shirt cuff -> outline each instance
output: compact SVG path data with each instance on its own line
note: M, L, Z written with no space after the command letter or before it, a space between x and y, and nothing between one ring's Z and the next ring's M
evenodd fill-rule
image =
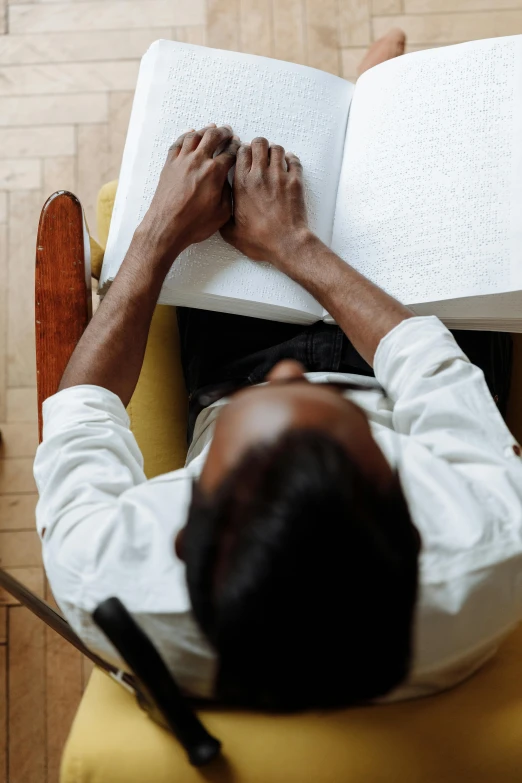
M390 398L395 401L407 391L415 377L428 377L438 371L443 363L456 358L469 362L466 356L459 347L452 334L436 316L418 316L406 319L393 328L380 342L374 357L374 372L377 379Z
M94 385L76 385L62 390L45 400L42 407L43 427L43 441L72 424L76 424L82 421L106 421L110 419L122 426L129 428L130 420L123 404L117 395L105 388Z

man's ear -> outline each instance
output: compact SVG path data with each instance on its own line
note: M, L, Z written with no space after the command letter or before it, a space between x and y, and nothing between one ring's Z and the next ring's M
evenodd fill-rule
M178 533L175 539L175 552L178 558L184 562L184 549L183 544L184 540L185 528L184 526Z

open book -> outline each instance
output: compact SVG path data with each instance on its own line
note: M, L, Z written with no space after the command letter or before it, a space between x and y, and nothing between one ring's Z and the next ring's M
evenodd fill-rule
M420 314L436 314L452 327L522 331L522 35L463 44L410 54L372 68L355 85L325 72L277 60L167 41L154 42L142 60L101 279L102 294L115 276L137 227L149 206L170 144L190 127L202 127L209 122L229 123L244 142L261 135L297 154L303 163L310 228L345 261ZM163 285L160 303L196 307L283 321L309 323L329 316L306 291L266 263L254 263L216 236L189 248L176 260Z

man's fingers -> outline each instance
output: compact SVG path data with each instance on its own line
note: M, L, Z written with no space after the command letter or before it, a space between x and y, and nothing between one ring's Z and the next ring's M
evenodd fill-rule
M252 170L265 170L268 165L268 156L269 144L266 138L262 137L256 137L251 141L252 159Z
M298 176L302 176L302 165L300 159L293 153L290 152L286 153L285 158L287 165L288 171L297 174Z
M202 132L200 131L194 131L186 134L183 142L182 149L183 153L189 153L194 151L199 148L201 142L204 135L207 131Z
M193 133L195 129L190 129L190 130L180 135L176 140L169 148L169 152L173 157L177 157L183 145L185 138L189 133Z
M286 171L285 158L285 151L283 147L279 145L270 145L270 162L269 164L271 168L280 168Z
M252 150L250 144L241 144L237 152L236 161L236 176L242 177L250 172L252 164Z
M206 157L212 158L216 152L219 152L219 148L232 139L233 131L230 126L225 125L219 127L207 129L204 133L198 148L198 153Z
M236 162L237 153L241 145L241 142L238 136L234 136L230 142L226 146L214 159L216 164L223 172L225 176Z
M190 152L197 148L206 131L217 127L215 123L210 123L197 131L193 128L180 135L173 144L169 147L169 151L173 157L177 157L182 148L186 152ZM188 141L185 143L185 138Z

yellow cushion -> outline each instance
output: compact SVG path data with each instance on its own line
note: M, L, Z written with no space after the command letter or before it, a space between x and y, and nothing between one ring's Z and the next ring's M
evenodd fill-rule
M106 247L117 188L118 181L114 180L104 185L101 189L98 195L97 206L97 225L99 241L104 248Z
M218 783L385 783L518 783L522 775L522 681L520 665L522 654L522 627L505 642L499 654L474 677L453 690L433 697L392 705L280 717L218 709L203 712L203 721L223 742L226 761L214 764L201 774L190 767L176 740L149 720L136 705L132 696L99 670L94 671L79 708L63 755L61 783L189 783L204 779ZM147 475L152 476L179 466L184 460L186 405L179 364L177 328L174 308L158 307L154 316L141 377L129 407L132 426L145 458ZM101 192L99 236L105 243L116 185L112 183ZM511 398L520 401L522 340L518 338L515 380ZM516 425L522 424L521 411L512 406L510 413Z
M201 716L211 732L223 741L226 762L210 765L203 774L191 768L177 742L136 707L133 697L101 671L94 671L74 722L63 760L61 783L201 783L202 779L216 783L433 783L519 783L522 776L522 679L520 675L522 627L504 644L497 658L456 689L433 697L392 705L356 708L335 712L278 717L234 711L204 711Z

